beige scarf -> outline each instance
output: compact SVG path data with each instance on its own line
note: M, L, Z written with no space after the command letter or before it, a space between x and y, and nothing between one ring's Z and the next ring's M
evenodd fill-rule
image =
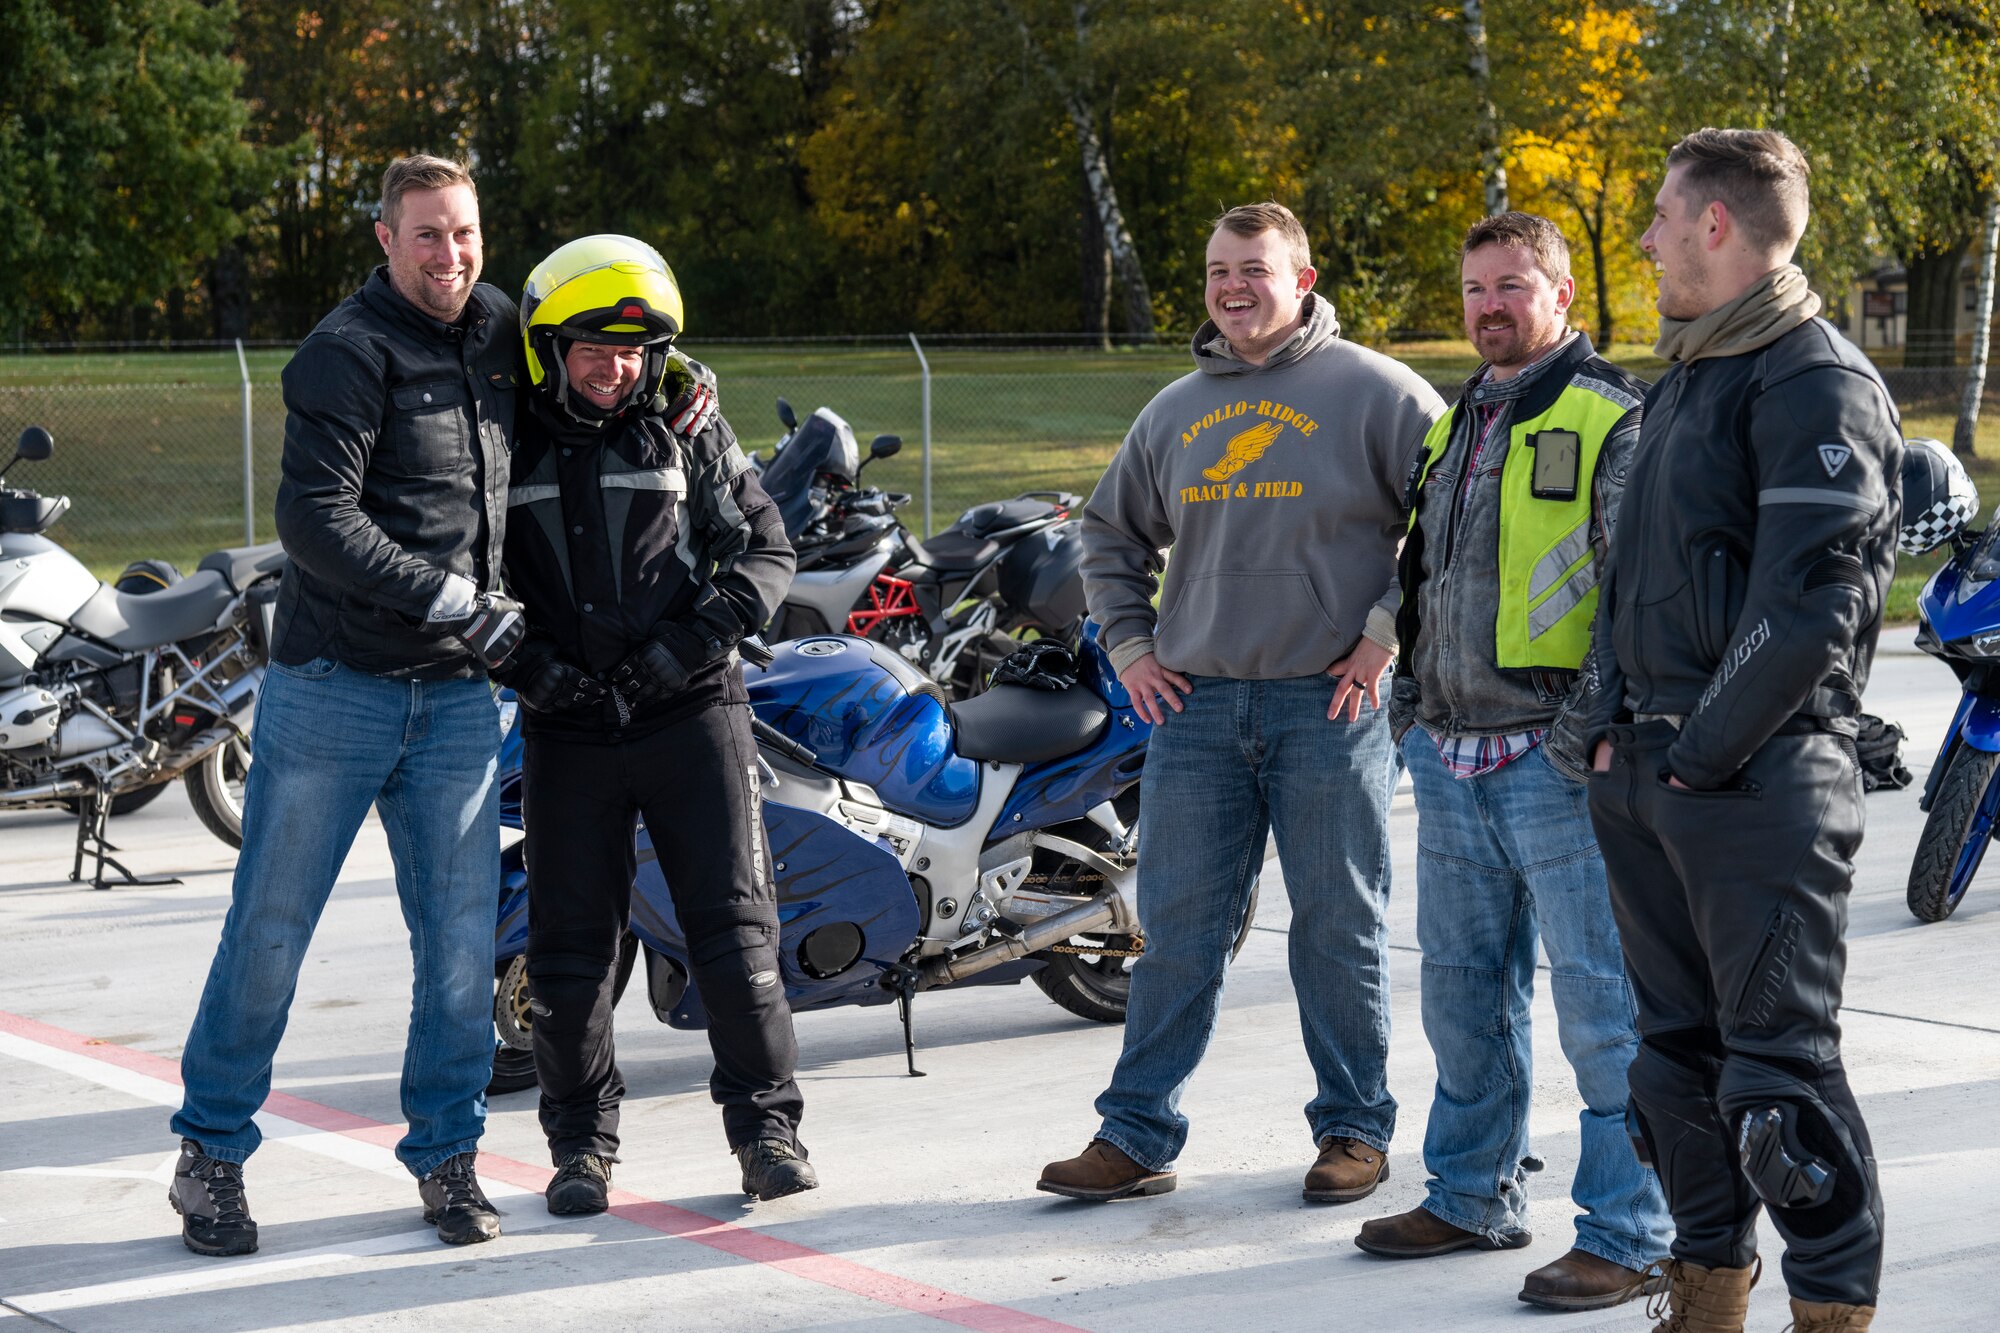
M1701 359L1736 355L1760 349L1814 316L1821 308L1820 298L1810 291L1804 273L1795 265L1788 263L1772 271L1735 299L1695 319L1684 321L1662 317L1655 353L1669 362L1690 362Z

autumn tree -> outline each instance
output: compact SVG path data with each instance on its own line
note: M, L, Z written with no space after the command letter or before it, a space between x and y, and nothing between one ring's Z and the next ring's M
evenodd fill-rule
M199 275L201 262L239 231L243 221L233 201L265 193L264 164L241 138L248 111L237 95L238 70L227 57L233 6L190 0L12 0L0 8L0 276L0 318L11 330L31 324L62 336L75 336L84 317L173 302ZM123 320L109 327L130 337Z

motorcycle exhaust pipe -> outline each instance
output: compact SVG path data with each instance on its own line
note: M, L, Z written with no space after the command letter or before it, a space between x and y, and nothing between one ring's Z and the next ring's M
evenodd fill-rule
M929 989L951 984L1039 951L1077 935L1092 933L1114 922L1116 890L1108 888L1089 901L1047 918L1023 930L1019 935L1003 939L969 954L931 958L921 965L919 989Z
M63 779L32 787L0 791L0 808L36 805L83 796L89 789L89 785L79 780Z

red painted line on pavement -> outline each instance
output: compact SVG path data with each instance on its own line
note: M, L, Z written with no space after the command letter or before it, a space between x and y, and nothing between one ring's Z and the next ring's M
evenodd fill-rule
M1075 1327L873 1269L757 1230L622 1190L613 1190L611 1214L633 1224L860 1297L985 1333L1081 1333ZM0 1032L178 1085L181 1081L178 1062L0 1011ZM402 1135L397 1127L274 1090L263 1109L307 1126L391 1149ZM545 1189L552 1170L481 1151L478 1170L493 1179L537 1192Z

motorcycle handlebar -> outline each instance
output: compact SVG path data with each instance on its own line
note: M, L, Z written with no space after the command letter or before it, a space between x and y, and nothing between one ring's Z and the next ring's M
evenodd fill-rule
M817 766L817 756L815 752L753 715L751 723L753 735L758 742L808 767Z

